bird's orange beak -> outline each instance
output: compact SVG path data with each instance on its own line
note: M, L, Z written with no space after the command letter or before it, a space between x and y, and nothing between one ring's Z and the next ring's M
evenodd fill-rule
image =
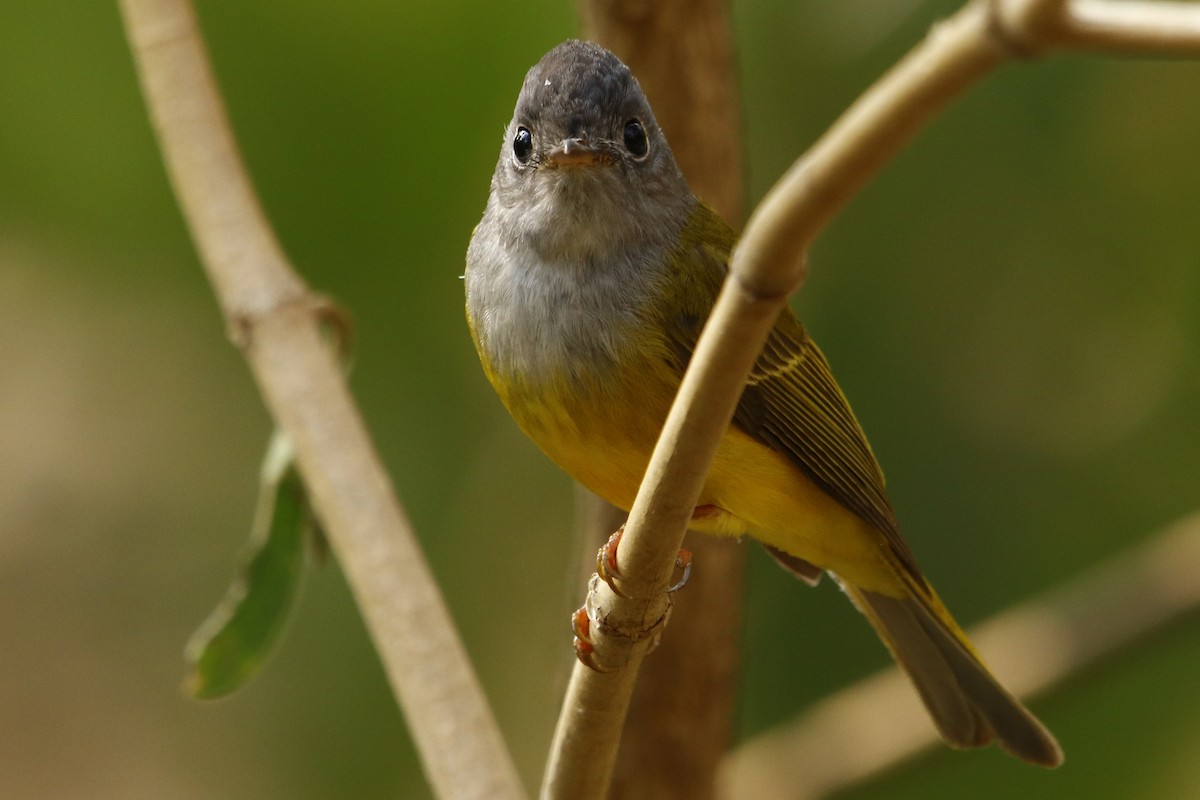
M547 155L544 163L554 168L593 165L601 161L601 153L582 138L569 138L564 140Z

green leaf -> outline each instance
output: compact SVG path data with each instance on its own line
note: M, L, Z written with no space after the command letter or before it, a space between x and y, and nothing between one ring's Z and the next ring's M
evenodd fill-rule
M262 467L260 495L245 559L238 575L220 603L191 638L185 652L193 670L185 682L186 690L199 699L215 699L237 690L258 672L277 642L296 600L305 569L308 544L317 536L315 522L302 481L295 468L292 449L286 437L276 429Z

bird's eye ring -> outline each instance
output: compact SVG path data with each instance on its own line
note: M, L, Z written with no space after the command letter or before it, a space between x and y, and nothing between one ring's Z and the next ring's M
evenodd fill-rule
M638 159L644 157L648 151L648 141L645 128L639 120L635 118L627 122L624 129L624 143L629 152Z
M513 153L518 162L522 164L528 163L533 151L533 145L531 132L525 126L519 126L513 140Z

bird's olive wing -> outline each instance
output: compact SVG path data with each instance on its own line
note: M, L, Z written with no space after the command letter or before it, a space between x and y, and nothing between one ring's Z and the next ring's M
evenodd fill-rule
M900 537L897 523L884 489L884 478L862 430L831 373L825 357L788 308L783 309L747 381L732 421L747 433L785 455L825 492L880 531L899 560L917 577L921 576L910 550ZM696 268L685 271L664 324L671 353L680 374L685 369L726 272L734 234L706 207L700 204L683 232L680 256Z
M752 370L734 416L734 423L756 438L788 456L821 489L880 531L897 557L916 576L921 575L910 551L900 536L897 522L884 490L884 478L864 434L830 370L824 355L788 309L783 310Z

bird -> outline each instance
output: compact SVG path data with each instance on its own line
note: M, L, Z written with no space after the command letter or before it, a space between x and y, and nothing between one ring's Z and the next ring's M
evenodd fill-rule
M730 227L690 190L635 75L614 54L597 44L569 39L546 53L527 73L505 133L483 216L471 236L464 274L468 325L485 374L518 426L548 457L578 482L621 509L630 509L690 357L728 271L735 235ZM757 539L782 565L812 584L828 572L875 630L908 676L944 740L955 748L981 747L993 742L1024 761L1052 768L1062 763L1062 751L1051 733L995 678L924 576L900 532L879 465L822 352L789 307L783 307L748 377L731 423L721 439L690 527L705 533Z

